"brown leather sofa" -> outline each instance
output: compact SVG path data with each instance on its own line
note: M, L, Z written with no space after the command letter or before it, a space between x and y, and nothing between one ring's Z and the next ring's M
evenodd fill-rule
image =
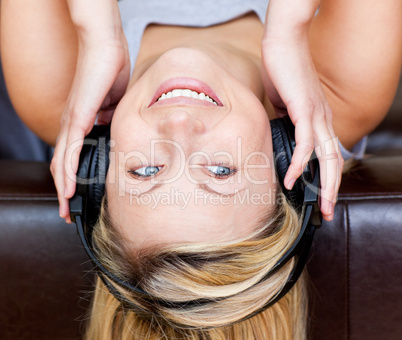
M369 139L369 151L376 154L358 163L350 173L344 176L333 223L324 223L316 233L308 268L311 280L310 293L311 308L310 325L311 340L402 340L402 91L400 91L388 118ZM56 194L47 163L0 160L0 340L47 340L80 339L90 299L90 293L93 279L92 268L77 236L75 226L66 224L59 218Z

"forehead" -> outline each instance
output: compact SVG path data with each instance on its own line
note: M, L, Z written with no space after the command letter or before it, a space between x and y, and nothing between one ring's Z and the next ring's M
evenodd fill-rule
M234 198L228 199L202 195L190 197L171 192L152 197L148 196L137 197L131 204L124 203L117 207L112 204L110 208L112 217L120 232L127 241L141 247L166 243L201 242L226 242L236 238L240 238L250 235L261 224L263 219L274 209L274 205L252 202L244 198L242 204L238 205L233 202Z

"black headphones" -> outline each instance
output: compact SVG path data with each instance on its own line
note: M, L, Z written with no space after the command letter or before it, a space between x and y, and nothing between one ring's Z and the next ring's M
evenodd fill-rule
M321 216L318 205L319 171L318 161L313 155L302 175L296 182L292 190L288 190L283 186L283 181L290 164L295 145L294 127L289 117L271 120L271 126L276 169L279 182L285 195L292 205L299 213L303 213L303 221L299 235L291 247L260 282L267 279L285 265L290 259L295 258L296 263L286 283L280 293L267 302L263 307L239 321L247 319L263 311L278 301L293 287L300 275L307 261L315 230L321 225ZM146 300L151 298L148 294L135 283L124 281L109 272L99 261L94 254L92 240L92 229L99 216L101 204L105 191L105 183L109 162L110 138L110 126L95 126L86 138L81 152L77 178L76 193L70 200L70 219L76 223L79 236L87 253L95 265L99 275L112 294L124 305L139 313L143 312L138 306L134 306L124 298L111 283L110 280L119 285L140 295ZM213 302L209 299L200 299L183 302L161 301L152 298L152 303L156 303L169 308L187 308Z

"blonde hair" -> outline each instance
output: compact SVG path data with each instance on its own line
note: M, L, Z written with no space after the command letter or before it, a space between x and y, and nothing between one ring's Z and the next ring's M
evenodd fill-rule
M257 311L280 292L293 268L293 260L266 280L261 280L295 241L300 229L300 223L298 215L282 195L274 215L269 217L267 222L246 238L232 242L215 244L197 243L173 245L151 252L147 251L137 254L130 253L121 242L121 238L109 220L105 203L101 215L93 233L94 246L98 258L112 273L123 280L132 279L140 283L140 287L151 297L146 299L111 282L124 299L145 311L139 314L124 305L111 294L100 278L98 278L85 340L94 340L134 339L143 340L177 339L200 340L306 340L307 300L303 275L289 293L272 306L250 318L246 319L249 314ZM180 302L200 299L209 301L204 304L180 308L168 308L169 301ZM164 301L164 304L152 303L153 300Z

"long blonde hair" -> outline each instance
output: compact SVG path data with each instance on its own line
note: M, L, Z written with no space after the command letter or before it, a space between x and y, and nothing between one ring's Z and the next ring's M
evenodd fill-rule
M140 254L132 254L125 248L117 231L112 227L108 216L106 204L103 204L101 216L93 232L94 247L97 251L97 257L113 274L122 279L132 279L140 282L140 286L151 297L145 300L140 295L113 284L126 301L146 311L140 314L122 305L110 292L99 277L97 283L85 339L90 340L161 340L185 339L192 340L305 340L306 336L307 301L303 275L289 293L265 311L243 321L238 322L257 310L279 293L286 281L293 267L293 260L267 280L259 282L294 242L300 230L300 223L298 215L282 195L276 210L260 228L246 238L232 242L215 244L195 243L172 245L152 252L146 251ZM208 303L187 308L170 308L166 305L171 301L184 301L208 298ZM167 302L164 304L152 303L152 299Z

